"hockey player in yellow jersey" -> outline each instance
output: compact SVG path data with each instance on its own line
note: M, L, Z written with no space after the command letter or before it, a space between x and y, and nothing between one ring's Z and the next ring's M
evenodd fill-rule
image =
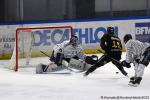
M106 64L107 63L111 62L120 70L123 75L127 76L127 73L119 62L121 58L122 50L122 46L121 41L118 37L114 35L114 28L112 27L108 27L107 30L107 34L103 35L102 39L101 37L101 41L100 45L101 47L105 52L105 53L96 63L96 64L89 68L84 75L86 76L98 68Z

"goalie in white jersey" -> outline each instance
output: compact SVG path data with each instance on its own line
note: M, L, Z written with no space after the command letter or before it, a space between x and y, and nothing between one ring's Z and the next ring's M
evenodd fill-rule
M150 59L150 44L146 43L143 43L137 40L133 40L131 35L130 34L126 34L124 37L124 41L126 50L126 60L124 61L122 61L122 65L125 66L129 67L128 68L130 67L130 63L133 63L134 65L135 74L132 78L131 76L129 84L131 86L135 86L135 87L139 85L142 79L142 75L143 77L145 67L148 66Z
M60 44L55 45L51 56L49 61L54 62L48 65L41 64L36 67L36 73L51 72L59 71L60 70L64 69L73 68L79 70L84 71L90 67L89 64L85 63L85 61L91 64L92 62L95 63L95 59L94 61L92 60L95 56L90 57L85 55L83 52L82 46L81 45L78 40L78 37L74 35L73 34L69 41L65 41ZM90 62L89 60L90 58ZM65 62L67 63L64 63Z

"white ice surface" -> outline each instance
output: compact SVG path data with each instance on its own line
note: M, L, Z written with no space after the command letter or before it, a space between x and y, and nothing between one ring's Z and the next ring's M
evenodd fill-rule
M19 72L14 72L5 68L2 68L10 61L6 60L1 60L0 63L0 100L117 100L115 99L101 99L101 96L150 96L150 64L145 70L145 72L140 86L138 87L131 87L126 84L128 84L129 78L125 77L119 72L119 74L115 74L118 70L112 63L108 63L108 64L98 69L87 77L83 77L83 73L79 73L65 74L35 74L35 68L30 68L19 70ZM134 75L134 71L132 67L131 69L125 69L129 74L130 76ZM118 99L121 100L130 100L128 99ZM39 60L41 59L42 60L44 58L38 58ZM132 100L136 100L138 99L134 99Z

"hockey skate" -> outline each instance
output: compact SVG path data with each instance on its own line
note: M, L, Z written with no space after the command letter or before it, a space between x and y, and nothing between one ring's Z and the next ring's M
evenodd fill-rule
M129 83L130 83L134 82L135 78L134 75L132 78L131 76Z
M133 77L135 76L131 77L129 83L128 84L129 86L133 86L134 84L135 77Z
M129 82L128 85L134 87L138 87L140 85L137 83Z
M139 77L134 78L136 77L131 77L128 85L134 87L138 87L139 86L142 79L143 78Z

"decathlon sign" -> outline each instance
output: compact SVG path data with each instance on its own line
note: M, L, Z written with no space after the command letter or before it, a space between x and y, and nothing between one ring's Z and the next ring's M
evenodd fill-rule
M39 45L48 46L53 45L61 43L65 40L69 40L70 30L68 29L55 29L51 30L38 30L34 31L34 34L36 38L34 40L33 46L41 46ZM77 35L79 39L79 42L83 44L90 44L99 43L100 41L100 39L102 35L107 33L106 30L107 32L107 27L95 27L93 28L74 28L73 30L73 34ZM118 26L113 27L115 28L115 35L118 35Z
M70 35L71 34L69 34L71 30L69 29L54 29L50 30L48 29L46 30L38 30L34 31L34 35L36 38L34 40L33 46L41 46L39 45L48 46L58 44L63 42L64 41L69 39Z

